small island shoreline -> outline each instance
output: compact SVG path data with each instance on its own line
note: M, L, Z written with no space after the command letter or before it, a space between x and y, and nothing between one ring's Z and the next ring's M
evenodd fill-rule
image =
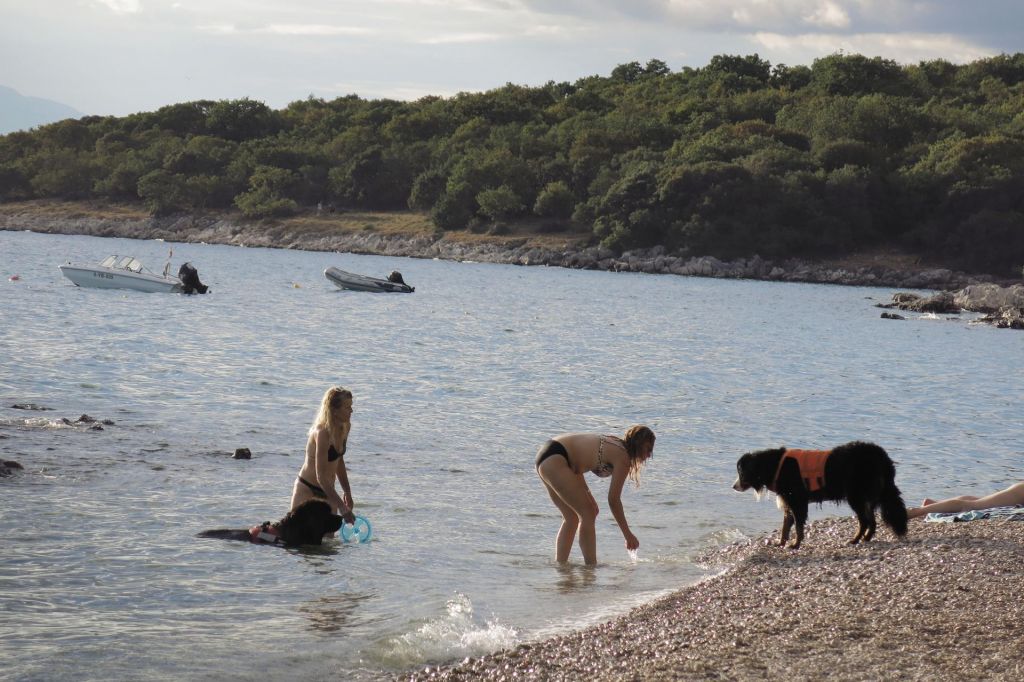
M857 526L852 518L830 518L810 523L805 543L796 551L774 546L770 536L717 549L696 560L710 568L727 565L727 571L598 626L446 666L424 668L398 677L407 680L696 680L719 679L853 680L886 679L927 680L1018 680L1024 678L1024 630L1020 626L1024 613L1020 592L1024 579L1024 524L1016 521L977 521L959 524L912 522L907 538L898 540L884 528L873 542L856 546L845 545Z
M887 253L859 254L840 259L814 261L793 258L775 262L757 256L726 261L709 256L683 256L666 253L662 246L619 253L586 244L586 234L537 232L501 235L435 231L423 214L390 214L351 212L312 215L276 220L248 221L234 214L183 215L155 217L134 206L46 200L0 203L0 231L28 230L42 233L175 241L389 256L661 274L770 281L818 283L910 289L952 290L980 283L1010 283L986 274L971 274L923 264L912 255Z

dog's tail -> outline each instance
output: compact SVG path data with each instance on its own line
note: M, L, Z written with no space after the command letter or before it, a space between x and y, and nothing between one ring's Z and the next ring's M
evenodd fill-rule
M894 470L885 483L883 488L880 502L882 518L898 537L902 537L907 533L908 523L908 514L900 491L894 481Z

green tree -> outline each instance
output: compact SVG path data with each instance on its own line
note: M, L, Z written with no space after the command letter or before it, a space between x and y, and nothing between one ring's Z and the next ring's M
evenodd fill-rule
M732 55L717 55L712 57L708 65L701 70L702 82L706 87L711 86L717 88L718 92L727 93L755 90L766 87L771 76L771 64L767 61L760 58L757 54L744 56Z
M138 194L150 211L155 215L164 215L182 211L190 206L189 195L185 176L159 169L150 172L140 178L138 182Z
M296 179L295 174L289 170L268 166L258 166L249 181L249 190L235 197L235 204L246 217L256 218L293 215L298 207L295 201L286 196Z
M424 210L432 208L444 193L448 179L447 175L442 169L432 168L421 173L414 181L410 194L408 204L410 208Z
M522 201L513 189L506 185L495 188L485 189L477 194L476 201L479 207L479 212L494 222L506 220L522 213L525 207Z
M811 66L811 86L831 95L854 96L873 94L906 95L912 92L907 75L899 64L892 60L879 57L870 58L857 54L849 55L839 53L816 59Z
M412 183L410 176L411 170L398 158L380 146L373 146L357 154L341 166L333 168L328 172L328 185L332 195L348 205L379 209L394 209L403 208L407 205Z
M538 195L533 208L534 214L543 217L563 219L567 219L572 215L575 204L575 197L566 183L562 181L549 182Z
M166 155L163 165L165 169L171 172L187 174L221 174L234 157L238 146L236 143L213 136L200 135L189 138L181 149Z
M229 140L240 141L255 139L275 133L279 126L278 115L261 102L244 98L237 100L222 100L209 107L205 121L206 128L209 134Z
M98 166L91 155L70 149L51 147L38 152L27 160L26 166L31 169L28 179L34 195L45 197L59 197L73 199L82 199L88 196L99 173Z
M174 133L180 136L206 134L208 113L215 103L207 100L167 105L151 113L138 114L127 117L127 122L135 124L136 129L143 129L156 128Z
M29 182L21 171L17 168L10 166L0 165L0 202L7 201L12 201L29 198L31 194L31 187Z
M155 169L141 156L133 151L130 151L111 159L111 167L108 172L94 183L93 193L111 198L127 200L141 198L138 192L139 180L145 175Z
M475 198L475 191L469 183L462 181L449 181L445 192L438 200L431 212L432 220L440 230L464 230L473 218L478 207Z

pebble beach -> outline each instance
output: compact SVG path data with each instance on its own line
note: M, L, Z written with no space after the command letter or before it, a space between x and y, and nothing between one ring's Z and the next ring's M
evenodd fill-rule
M725 546L700 558L703 563L720 574L598 626L448 666L420 670L402 677L409 680L735 680L758 679L813 680L1024 680L1024 522L989 519L958 524L912 521L906 538L898 540L883 526L872 542L854 547L844 544L856 531L855 519L830 518L810 523L803 545L796 551L775 546L773 536Z

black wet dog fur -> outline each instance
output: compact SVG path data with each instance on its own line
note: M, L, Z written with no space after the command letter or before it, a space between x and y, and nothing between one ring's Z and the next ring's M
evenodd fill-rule
M329 504L322 500L314 499L303 503L276 522L267 524L277 536L277 544L288 546L321 545L325 535L335 533L341 528L343 517L332 513ZM215 529L201 532L196 537L245 541L252 542L251 529Z
M875 444L855 441L834 448L825 464L824 488L811 492L806 487L798 466L794 460L788 458L779 470L779 464L787 448L768 449L744 454L737 462L738 477L732 488L738 491L753 489L759 493L766 489L776 493L784 516L778 545L786 545L792 526L796 526L796 537L790 547L794 549L799 547L803 539L809 503L829 501L840 503L845 500L855 512L859 522L859 530L848 544L871 541L876 529L875 511L880 508L883 520L898 537L906 535L908 520L906 508L895 482L895 466L884 449Z

